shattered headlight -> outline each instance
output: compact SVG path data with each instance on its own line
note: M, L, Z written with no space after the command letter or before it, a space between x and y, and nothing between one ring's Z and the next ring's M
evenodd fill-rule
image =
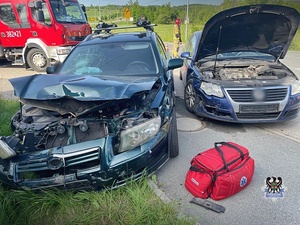
M159 131L161 124L161 120L160 116L147 120L149 121L145 122L137 125L125 130L121 132L121 142L119 150L119 152L123 152L136 147L145 143L155 136Z
M295 95L300 93L300 81L298 80L294 82L291 86L292 89L291 92L292 95Z
M16 155L15 151L9 147L7 143L6 143L2 140L0 138L0 158L5 159L12 157Z
M213 95L217 97L221 97L220 98L224 97L224 95L222 91L220 86L212 83L202 82L200 88L208 95Z

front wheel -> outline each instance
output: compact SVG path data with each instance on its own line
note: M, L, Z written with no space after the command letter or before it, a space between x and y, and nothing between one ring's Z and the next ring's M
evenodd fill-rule
M178 134L177 127L176 114L175 107L173 110L171 123L170 126L168 136L168 146L169 154L170 158L173 158L178 156L179 154Z
M50 61L47 57L43 50L37 48L34 48L30 49L26 57L27 62L30 67L35 71L38 72L44 72L49 65L50 67Z
M196 104L198 104L200 99L199 98L196 93L193 84L193 79L190 79L186 84L184 93L184 97L185 105L188 111L193 113L195 108Z

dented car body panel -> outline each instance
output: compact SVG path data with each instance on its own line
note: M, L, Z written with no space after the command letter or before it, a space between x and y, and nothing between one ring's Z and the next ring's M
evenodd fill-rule
M78 77L78 75L57 75L40 74L26 77L21 77L10 79L10 81L15 91L15 95L21 98L28 99L46 100L57 99L68 96L81 101L102 100L106 100L126 98L130 98L135 93L142 91L150 90L157 79L157 77L124 77L123 79L119 77L110 77L110 79L104 79L100 77L90 76Z
M179 72L185 86L185 91L184 95L186 108L199 116L227 122L248 123L272 122L289 120L297 117L300 106L300 79L287 67L278 60L284 57L298 28L300 15L295 9L283 6L271 5L254 5L238 7L223 11L217 14L209 20L202 31L194 32L188 40L181 56L184 60L184 65Z
M63 64L58 66L55 74L37 74L32 76L10 79L16 94L20 99L21 105L20 111L15 114L11 123L13 135L5 137L0 137L0 180L9 187L16 188L35 189L51 188L81 190L98 190L117 187L124 184L129 180L140 179L143 175L153 173L159 168L170 158L178 156L178 146L170 145L171 140L177 139L174 86L172 74L172 69L182 66L182 60L171 60L166 52L167 58L161 60L158 48L165 50L160 38L153 32L148 30L142 33L92 35L88 39L73 49ZM120 64L129 65L121 56L136 53L142 53L141 49L152 51L155 61L153 73L145 67L142 58L129 70L123 69L116 71L115 67ZM105 43L107 49L108 39L111 41L110 52L105 51L101 52L101 44ZM96 64L103 61L105 53L110 53L106 62L100 65ZM110 62L114 67L115 73L107 66ZM138 42L134 42L135 36L139 36ZM93 62L89 61L93 54ZM125 57L132 60L136 59Z

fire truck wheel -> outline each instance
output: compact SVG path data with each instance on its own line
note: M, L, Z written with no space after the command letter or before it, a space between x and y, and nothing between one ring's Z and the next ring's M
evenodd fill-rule
M47 58L45 53L41 50L37 48L34 48L30 49L27 55L26 59L28 64L34 71L39 72L44 72L46 69L50 64L50 60L48 59Z

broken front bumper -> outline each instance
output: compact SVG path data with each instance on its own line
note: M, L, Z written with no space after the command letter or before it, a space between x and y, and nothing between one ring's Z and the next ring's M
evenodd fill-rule
M144 145L117 155L113 155L112 142L115 137L109 136L104 138L56 148L20 155L7 159L0 159L0 180L5 184L13 188L39 189L46 188L71 189L74 190L90 190L88 189L100 190L106 188L114 188L123 185L129 180L140 178L142 175L151 173L157 170L161 165L169 159L167 133L162 130L156 136Z

